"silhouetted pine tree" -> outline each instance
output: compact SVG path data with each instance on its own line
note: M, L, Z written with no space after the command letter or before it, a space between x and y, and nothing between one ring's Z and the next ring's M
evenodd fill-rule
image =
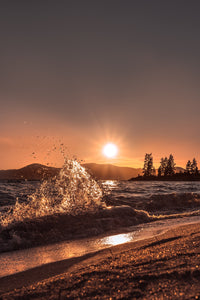
M170 154L167 164L167 175L171 176L175 174L175 165L176 165L174 161L174 158L172 154Z
M146 152L144 162L143 173L145 177L147 177L153 175L155 171L155 168L153 166L153 160L152 153L149 154L147 153Z
M167 176L168 174L168 159L169 158L165 157L163 162L164 170L164 176Z
M196 159L194 158L193 157L193 161L191 165L191 174L196 175L198 175L199 171L198 173L198 168Z
M168 161L167 157L163 158L161 158L160 165L159 169L160 167L160 170L159 171L161 176L165 175L167 165Z
M192 166L191 162L189 159L186 165L186 173L191 174Z
M162 175L166 176L175 174L175 165L176 165L174 161L174 158L172 154L170 154L169 159L167 157L163 158L161 158L159 170L158 168L158 172L159 176L164 176Z
M161 158L160 165L160 172L161 176L164 175L165 167L165 165L164 158Z

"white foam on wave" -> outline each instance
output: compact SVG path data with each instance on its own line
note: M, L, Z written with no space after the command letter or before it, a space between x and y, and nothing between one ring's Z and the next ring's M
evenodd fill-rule
M5 227L11 223L20 222L26 219L31 219L43 216L51 215L57 213L67 213L73 215L81 214L82 213L95 211L102 206L102 190L100 186L85 169L85 168L81 166L77 160L72 160L66 159L62 169L57 177L44 181L36 192L29 196L26 203L20 203L17 201L13 208L11 208L8 212L0 214L0 218L1 226Z

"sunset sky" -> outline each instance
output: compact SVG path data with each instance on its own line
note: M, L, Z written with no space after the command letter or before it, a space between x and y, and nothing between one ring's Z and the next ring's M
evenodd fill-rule
M152 153L157 167L161 157L173 153L177 164L184 167L187 160L196 157L200 165L200 125L199 121L200 99L200 1L196 0L185 1L181 0L137 0L63 1L35 1L10 0L1 2L0 13L0 162L0 169L15 168L22 167L30 163L43 163L58 166L62 165L62 152L64 147L67 155L76 157L84 162L111 163L121 166L142 167L145 152ZM118 155L113 159L106 159L102 153L102 147L108 142L114 142L119 148Z

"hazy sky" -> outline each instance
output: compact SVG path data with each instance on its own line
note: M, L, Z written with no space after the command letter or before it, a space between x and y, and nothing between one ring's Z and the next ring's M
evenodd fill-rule
M24 1L1 1L0 14L0 162L0 168L21 167L29 163L35 162L60 164L58 151L62 142L68 148L68 152L87 162L109 162L101 155L101 148L109 140L119 145L119 153L118 158L108 161L117 165L141 166L145 152L153 152L154 161L158 163L161 157L174 153L176 164L184 166L187 160L195 157L200 160L199 118L200 104L200 0L171 0L155 1L143 0L69 1Z

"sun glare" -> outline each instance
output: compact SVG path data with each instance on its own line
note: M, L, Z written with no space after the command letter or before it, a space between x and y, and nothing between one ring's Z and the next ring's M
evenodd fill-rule
M118 153L118 149L116 145L111 143L106 144L103 148L103 153L106 157L110 158L114 158L117 154Z

